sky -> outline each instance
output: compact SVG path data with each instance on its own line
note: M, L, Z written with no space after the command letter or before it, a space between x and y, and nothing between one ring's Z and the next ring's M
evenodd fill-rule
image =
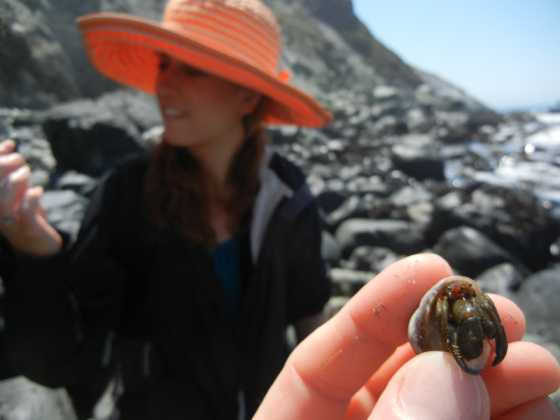
M355 13L377 39L394 52L405 62L424 71L434 74L460 88L479 101L495 110L503 112L515 110L545 110L560 103L560 0L352 0Z

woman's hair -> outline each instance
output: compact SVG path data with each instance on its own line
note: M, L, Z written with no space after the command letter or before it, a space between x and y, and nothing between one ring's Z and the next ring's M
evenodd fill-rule
M198 162L189 152L187 148L172 146L163 139L155 148L153 161L146 180L146 200L150 216L159 228L175 232L209 249L213 248L216 244L215 234L207 218L209 211L208 195L205 189L205 183L201 181L203 174ZM234 232L243 215L249 210L257 192L259 163L267 137L261 123L268 110L270 100L263 96L255 110L244 118L245 140L235 156L229 169L228 180L233 191L232 197L225 205L229 217L229 226Z

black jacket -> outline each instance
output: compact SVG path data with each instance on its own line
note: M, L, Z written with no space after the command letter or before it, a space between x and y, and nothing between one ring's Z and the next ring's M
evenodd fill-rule
M16 368L31 379L49 386L83 387L94 382L93 378L111 375L117 362L125 383L125 393L120 402L121 419L237 419L239 406L245 406L247 419L252 416L262 398L282 367L289 352L285 334L287 325L321 311L330 294L330 286L320 254L321 230L316 204L299 169L268 149L261 168L261 188L253 210L251 231L246 241L250 264L238 317L232 320L223 289L214 272L210 256L198 246L190 245L172 232L158 233L145 216L143 198L143 182L149 162L147 156L130 160L101 182L94 195L75 246L59 255L47 258L16 257L5 251L0 253L0 270L6 284L6 324L8 351Z

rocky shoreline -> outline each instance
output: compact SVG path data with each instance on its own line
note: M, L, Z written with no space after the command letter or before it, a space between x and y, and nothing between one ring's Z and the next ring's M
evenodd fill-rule
M495 126L486 122L474 129L469 115L460 126L455 120L454 130L473 133L462 140L437 137L445 125L436 124L420 133L398 133L396 128L386 133L371 133L377 120L368 119L350 124L346 115L339 131L332 126L317 131L292 127L272 127L268 131L276 149L302 167L318 200L324 227L323 255L328 263L333 281L333 297L327 309L331 316L367 282L389 264L407 255L422 252L434 252L446 258L458 274L466 275L479 281L485 291L502 294L517 302L527 317L527 339L544 345L560 360L560 329L556 321L560 315L555 313L556 289L560 272L560 223L557 215L558 203L541 199L532 190L519 183L512 187L480 181L477 173L496 173L498 167L492 164L493 157L486 158L469 150L474 141L489 148L503 140L504 132L530 139L531 134L522 129L535 124L535 116L504 116ZM122 90L107 94L96 100L76 100L41 111L9 108L0 109L0 138L13 138L32 168L32 182L45 188L44 205L51 223L75 237L88 202L88 196L101 175L129 156L152 147L161 131L153 98L132 91ZM449 176L449 160L461 161L461 174ZM540 124L539 133L558 127L554 119L552 124ZM520 161L528 157L511 153L505 157ZM449 145L464 152L450 156Z

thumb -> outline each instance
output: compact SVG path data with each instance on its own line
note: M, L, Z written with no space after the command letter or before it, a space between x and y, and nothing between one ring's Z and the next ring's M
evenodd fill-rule
M417 356L404 365L393 377L380 397L369 419L374 420L390 420L394 419L427 420L449 419L460 420L490 420L490 402L487 390L481 376L464 373L450 354L439 352L428 352Z

